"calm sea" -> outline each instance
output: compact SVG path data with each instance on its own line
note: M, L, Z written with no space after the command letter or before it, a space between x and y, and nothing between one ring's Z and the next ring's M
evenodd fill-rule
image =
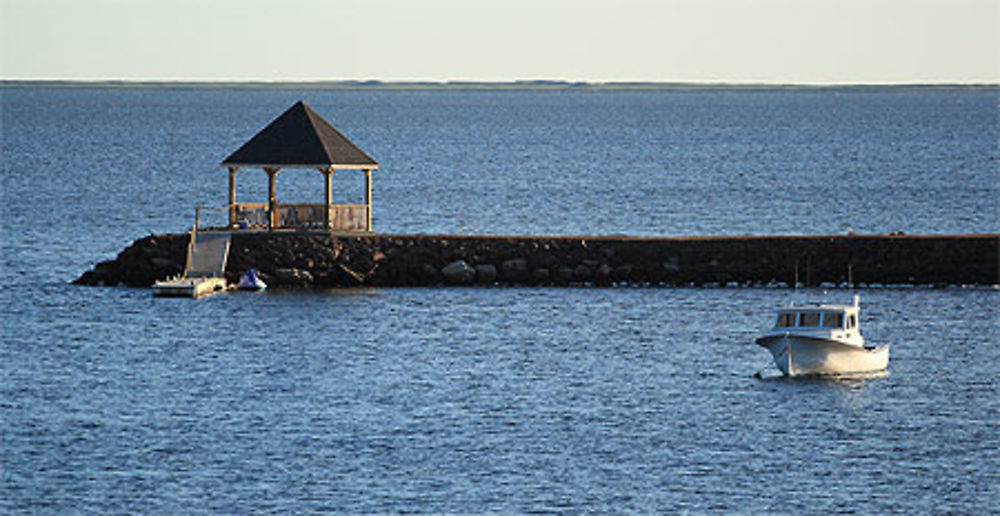
M224 204L227 177L219 162L296 100L303 99L381 163L374 179L375 228L382 233L439 233L680 235L1000 232L1000 89L715 90L638 92L426 91L5 87L0 90L3 290L0 353L0 512L192 513L203 512L745 512L984 513L1000 506L1000 290L982 288L861 290L863 331L870 341L892 345L888 375L847 381L753 379L756 370L775 375L768 353L752 343L778 307L792 300L848 301L852 291L753 289L392 289L323 292L291 290L217 296L198 301L154 299L145 289L74 287L69 281L143 235L186 230L196 205ZM308 202L322 199L322 175L293 169L278 175L279 199ZM345 171L335 174L335 200L349 203L363 198L361 175ZM239 199L264 200L267 181L262 171L239 174Z

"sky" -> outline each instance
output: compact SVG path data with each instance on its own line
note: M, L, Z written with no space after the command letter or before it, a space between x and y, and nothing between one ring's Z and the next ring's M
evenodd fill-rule
M1000 0L190 0L0 0L0 78L9 79L264 81L359 80L501 81L545 79L602 82L634 81L789 84L1000 83Z

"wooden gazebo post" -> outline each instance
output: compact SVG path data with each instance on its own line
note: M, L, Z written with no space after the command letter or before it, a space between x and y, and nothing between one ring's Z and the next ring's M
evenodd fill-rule
M280 169L276 167L265 167L264 170L268 176L268 230L271 231L278 227L280 222L276 194L276 176Z
M365 179L365 192L366 214L366 223L365 228L369 233L372 229L372 186L371 169L368 168L364 169Z
M325 201L324 218L324 227L328 230L332 228L331 212L332 210L332 176L335 169L331 166L319 170L324 175L324 197Z
M228 205L229 221L229 227L231 228L235 227L237 223L236 198L235 178L238 167L231 166L228 167L229 175Z

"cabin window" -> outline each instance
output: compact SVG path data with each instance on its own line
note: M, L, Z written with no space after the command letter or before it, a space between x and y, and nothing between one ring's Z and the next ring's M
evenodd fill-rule
M795 325L795 313L779 313L777 325L779 327L790 327Z
M843 325L843 314L839 313L825 313L823 316L823 326L829 328L841 328Z
M853 315L849 315L847 321L847 329L851 329L855 328L856 324L855 316Z
M820 326L820 313L802 313L800 317L800 326Z

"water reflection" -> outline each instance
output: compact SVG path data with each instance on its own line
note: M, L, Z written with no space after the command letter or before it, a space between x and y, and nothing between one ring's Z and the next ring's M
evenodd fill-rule
M252 294L264 294L269 297L300 297L304 298L315 297L365 296L373 296L378 294L378 289L371 287L343 287L339 288L320 289L312 288L275 288L257 292L239 292L238 295Z
M825 375L804 375L788 376L773 368L767 369L754 373L753 377L758 380L766 382L780 382L810 384L855 385L863 385L865 381L870 380L888 378L890 374L888 370L873 372L853 373L849 373Z

